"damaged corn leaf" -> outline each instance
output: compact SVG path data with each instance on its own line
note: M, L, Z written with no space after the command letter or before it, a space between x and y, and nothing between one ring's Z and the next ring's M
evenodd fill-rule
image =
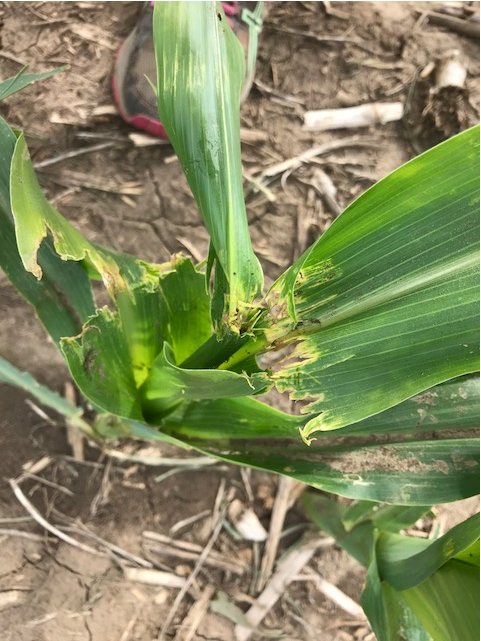
M106 308L102 308L87 322L81 334L75 337L62 339L60 346L75 382L85 396L99 409L127 418L143 421L143 415L133 372L128 343L119 315Z
M201 451L231 462L284 474L317 488L351 498L407 505L428 505L457 500L479 493L479 377L456 379L427 391L424 398L410 399L341 433L323 431L309 450L296 438L297 429L302 429L306 417L290 417L265 406L260 423L255 418L261 413L259 401L249 398L186 404L168 417L162 425L164 431ZM259 441L268 438L267 444Z
M301 444L293 442L269 441L268 446L232 440L228 449L221 444L201 447L202 451L233 463L281 473L319 489L351 498L391 503L401 505L420 505L449 502L475 495L479 490L479 440L474 433L469 437L424 441L409 433L403 442L386 444L372 443L368 440L356 439L349 444L339 443L334 436L319 439L308 451Z
M191 448L227 461L286 475L323 490L351 498L415 506L424 506L473 496L479 492L479 441L477 437L479 421L479 378L460 379L433 388L429 393L442 400L430 412L429 421L423 424L413 406L418 406L419 399L402 403L378 416L363 421L354 438L338 439L336 431L319 434L319 447L305 449L295 437L305 418L285 414L251 398L230 398L181 403L167 408L171 413L162 420L157 430L140 422L135 386L127 364L117 357L113 364L118 371L112 374L113 380L123 379L122 384L128 391L127 398L121 398L123 417L136 417L134 422L103 414L98 420L115 428L115 434L164 441L184 447ZM64 351L84 393L84 386L91 387L96 404L108 411L108 403L117 406L119 402L110 388L101 388L110 375L100 355L108 339L114 355L125 353L121 327L109 311L105 309L82 336L63 342ZM349 520L362 526L362 515L350 513ZM9 383L25 387L14 377L10 377ZM29 391L43 402L34 385ZM88 377L94 375L100 386L95 386ZM456 403L447 402L451 397L461 399Z
M164 341L170 341L177 359L184 360L209 339L212 333L210 317L209 297L205 291L204 277L194 269L190 261L178 258L165 265L152 265L129 255L102 248L88 241L48 203L39 187L22 133L16 143L12 161L11 180L12 202L18 248L25 269L34 274L42 284L46 275L38 261L38 255L54 248L60 257L57 261L61 267L56 275L59 284L69 271L82 270L84 283L88 286L88 281L79 261L87 268L92 279L100 275L120 314L116 322L122 325L122 344L128 353L121 358L129 359L136 388L140 387L148 377L154 360L161 351ZM93 302L77 325L55 337L78 336L84 322L95 313ZM68 294L75 301L77 289L73 283ZM121 416L131 416L122 405ZM115 407L109 402L109 411L115 413ZM84 382L80 387L85 391L88 386ZM86 392L87 397L97 404L90 395ZM82 292L82 278L78 287ZM110 376L111 386L116 386ZM47 235L50 231L53 241Z
M131 356L133 370L140 381L144 377L143 364L148 367L159 352L151 353L157 346L159 350L163 339L155 340L155 323L150 323L147 312L155 313L157 306L153 292L158 285L161 269L150 265L150 272L146 264L127 255L103 249L91 243L51 206L40 189L29 155L23 133L16 142L12 159L10 182L12 212L15 224L16 244L24 269L38 278L40 291L49 285L48 277L56 285L67 279L70 273L84 272L78 283L72 282L69 291L65 291L64 304L72 307L77 296L77 286L80 292L90 287L84 267L88 270L91 277L100 276L107 290L117 306L124 324L123 333L127 350L126 357ZM44 273L39 257L50 249L51 254L57 251L58 257L53 261L57 269L55 273ZM62 332L58 338L78 335L87 317L83 314L80 323L69 331ZM89 317L96 312L90 295ZM110 404L110 411L115 411ZM37 285L33 282L32 289ZM27 275L33 281L33 276Z
M212 328L210 314L209 298L205 290L204 276L195 270L191 261L180 257L174 258L171 264L159 266L142 263L129 255L108 253L114 258L128 284L128 290L117 295L116 301L129 347L136 384L138 388L144 383L150 374L154 360L161 352L165 341L171 345L177 362L187 359L212 336Z
M63 260L86 261L99 273L110 295L114 298L120 292L127 288L116 263L107 252L102 252L86 239L50 205L40 189L30 157L23 133L18 136L12 159L10 176L11 204L15 227L18 250L25 269L35 275L38 279L42 279L42 269L37 260L37 256L40 245L50 231L53 238L55 250Z
M227 287L214 287L215 298L213 305L214 321L218 327L225 321L239 333L247 307L262 290L263 278L259 263L253 252L249 234L243 193L240 151L240 127L239 116L241 87L244 80L244 55L240 44L228 24L220 4L210 1L197 3L187 2L156 2L154 13L154 39L156 51L159 113L169 138L179 158L211 239L211 256L215 264L216 280Z
M117 296L118 313L103 309L87 323L80 335L63 341L61 347L76 382L86 397L103 410L123 417L148 420L152 416L153 408L152 397L143 390L150 390L153 376L159 392L154 398L162 400L155 404L156 416L163 415L184 400L183 394L172 381L170 362L162 369L158 366L165 341L171 341L174 348L169 348L169 355L173 362L188 357L209 339L212 333L209 310L209 300L205 291L203 275L195 271L190 260L179 258L171 265L172 271L160 278L155 266L138 264L129 256L110 252L109 256L115 259L122 275L129 285L128 291ZM110 368L110 358L114 359Z
M274 381L280 391L290 390L293 399L312 401L303 411L320 413L307 423L301 434L308 441L313 431L340 428L382 411L437 383L479 369L479 128L463 133L416 158L376 184L349 207L308 252L274 286L271 292L295 312L287 338L300 340L296 349L274 374Z
M77 335L90 315L96 313L89 281L85 271L79 263L66 263L56 254L51 239L47 238L38 251L38 262L44 278L39 282L31 273L26 272L18 252L16 240L15 223L11 210L10 179L12 159L17 139L10 127L0 117L0 222L1 226L0 243L0 265L12 283L35 309L40 320L56 343L64 336Z

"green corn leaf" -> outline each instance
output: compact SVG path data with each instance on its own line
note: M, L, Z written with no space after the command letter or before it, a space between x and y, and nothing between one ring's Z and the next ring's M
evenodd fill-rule
M431 636L434 641L462 641L479 638L480 598L479 567L475 567L453 560L448 562L423 583L416 587L401 593L402 599L410 608Z
M246 307L262 289L263 280L261 268L253 252L249 235L243 193L240 154L240 94L244 76L244 58L242 48L227 22L220 3L206 2L156 2L154 13L154 38L158 72L157 77L159 114L171 142L179 158L211 238L212 258L215 263L216 280L227 284L228 292L224 288L214 287L216 294L214 302L215 322L219 325L226 311L228 325L240 331Z
M11 192L10 187L12 159L17 139L10 127L0 117L0 266L14 285L34 308L40 320L56 343L63 337L78 334L89 316L95 314L95 309L89 280L82 266L76 263L66 263L56 254L51 239L47 238L38 251L38 264L44 278L39 282L31 273L25 271L17 248L15 223L11 208Z
M398 591L408 590L424 582L446 563L452 559L456 560L459 554L462 560L457 559L459 563L467 563L479 567L479 552L471 561L463 553L479 541L480 531L480 517L479 512L453 528L440 538L432 542L424 540L414 542L420 550L413 554L405 545L405 537L386 533L381 534L378 541L377 554L379 570L382 578Z
M176 437L183 442L194 443L200 447L208 448L212 447L212 441L228 446L235 439L268 439L271 443L278 439L289 439L296 435L301 423L301 418L286 414L252 398L222 398L213 400L206 400L187 404L170 416L163 425L163 430L175 433Z
M417 520L430 511L430 506L407 506L387 505L383 506L369 501L364 501L356 504L348 508L344 514L343 519L346 525L350 530L366 522L372 523L376 528L391 532L398 532L415 524Z
M11 363L0 357L0 382L15 386L29 393L37 399L43 405L53 409L60 414L69 418L80 417L83 413L81 409L73 405L59 395L48 388L40 384L32 375L27 372L23 372L14 367Z
M368 569L365 585L361 598L361 604L367 616L378 641L433 641L423 625L415 615L413 611L390 585L380 579L374 544L373 545L372 559Z
M69 69L70 65L64 65L64 66L45 72L29 74L26 73L28 66L25 66L16 76L0 82L0 101L23 89L27 86L37 81L49 78L61 72Z
M336 539L336 544L344 549L362 564L367 567L372 559L372 547L376 539L377 530L397 533L401 530L411 526L432 508L425 506L410 506L388 505L383 506L369 501L360 501L352 506L348 506L326 495L312 492L305 492L301 498L301 504L309 519L318 527ZM353 522L353 514L357 516Z
M479 631L479 596L480 592L479 573L479 514L476 514L454 528L434 542L381 532L377 540L375 557L369 570L367 582L362 602L378 638L382 641L393 641L398 639L399 630L390 628L393 602L396 608L408 607L434 641L460 641L477 638ZM405 636L406 640L410 641L411 637Z
M164 339L172 348L176 363L182 363L192 355L212 337L212 326L210 316L210 300L205 288L204 276L195 270L190 260L178 260L174 271L162 278L159 284L161 301L160 321L164 329L163 333Z
M183 442L189 443L204 452L231 462L281 473L323 490L351 498L403 505L423 506L452 501L475 495L479 492L479 378L454 380L429 390L427 398L437 398L439 403L430 407L429 421L423 431L417 409L419 403L409 400L377 416L367 419L348 431L320 433L311 447L307 449L296 437L297 429L302 428L305 417L289 417L250 398L187 404L166 419L162 429ZM450 417L455 424L462 416L462 430L449 429ZM268 437L267 444L259 440ZM456 403L451 403L451 397L456 398Z
M284 329L276 321L266 335L288 342L300 337L300 342L293 354L275 371L274 380L279 391L290 390L292 398L312 401L305 411L320 413L306 424L302 434L307 440L314 431L345 427L388 408L441 381L479 370L479 130L475 128L447 141L411 161L372 187L347 209L318 241L274 286L272 295L283 300L295 318L286 320Z
M255 376L251 377L230 371L203 369L187 369L176 366L173 349L165 342L163 350L155 360L149 377L141 391L145 410L151 422L155 420L157 399L162 401L162 411L164 399L175 398L182 401L210 399L217 399L250 395L264 389L266 385L264 377Z
M148 377L155 359L162 350L164 342L168 342L172 347L176 362L182 361L188 358L210 339L213 332L210 317L209 298L205 290L204 276L194 269L191 261L177 257L170 264L157 266L140 261L129 255L103 250L103 255L107 255L114 260L127 284L127 290L116 294L116 302L129 348L136 386L141 387Z

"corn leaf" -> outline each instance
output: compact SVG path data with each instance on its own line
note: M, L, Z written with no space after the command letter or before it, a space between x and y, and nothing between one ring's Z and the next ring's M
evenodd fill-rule
M168 265L152 265L128 255L102 248L88 241L48 203L39 187L22 133L16 142L11 163L11 197L16 239L11 246L16 257L16 272L25 275L24 268L39 279L38 284L30 273L26 275L32 283L32 289L41 291L46 275L39 260L39 254L48 251L55 257L54 264L57 269L51 276L61 285L71 271L75 275L79 269L84 275L76 282L66 281L71 289L65 295L66 305L72 306L86 286L90 292L87 276L80 262L87 268L92 279L99 275L116 306L119 318L112 314L102 331L107 332L107 325L113 329L112 345L106 340L107 352L99 355L102 371L109 371L108 360L117 348L127 350L125 354L116 354L113 369L97 390L91 375L86 376L81 360L87 358L87 354L97 353L104 341L82 331L84 322L96 312L90 295L88 313L83 313L79 323L56 336L75 338L62 344L62 349L68 358L72 373L84 394L98 406L113 413L117 412L115 398L119 401L118 412L120 416L139 419L143 416L132 404L134 395L126 368L129 360L135 387L140 388L149 375L153 362L161 350L165 340L171 343L177 359L184 360L209 339L212 333L208 296L205 291L203 276L195 271L190 261L179 259ZM116 370L127 385L124 400L119 385L114 376ZM104 402L99 402L99 390L105 395ZM100 313L102 322L108 317ZM23 264L21 269L19 255Z
M361 604L367 616L378 641L434 641L411 609L391 586L380 579L374 544L373 549L372 559L368 569L365 585L361 598Z
M452 501L475 495L479 492L479 378L457 379L429 390L425 400L436 397L437 403L429 408L429 418L422 412L418 414L419 399L409 400L342 433L332 432L321 433L309 449L296 438L296 431L303 426L304 417L290 417L249 398L188 404L167 418L163 424L163 430L204 452L235 463L281 473L323 490L351 498L403 505L423 506Z
M74 335L80 332L83 324L95 311L89 280L82 266L76 263L66 263L56 254L51 239L47 238L38 251L38 264L44 278L39 282L31 273L26 272L18 252L16 238L16 223L12 214L10 181L14 182L11 172L12 159L18 139L10 128L0 117L0 265L12 283L33 306L39 318L55 342L58 343L61 337Z
M458 395L466 404L439 403L430 418L435 419L438 413L440 428L420 432L412 412L412 402L408 401L384 413L386 429L383 436L380 419L376 417L375 433L382 438L351 437L346 444L334 431L320 434L320 448L301 446L295 435L304 418L285 414L251 398L229 398L183 403L162 422L162 431L146 426L137 399L137 394L128 359L122 362L121 355L126 353L121 327L111 312L105 310L91 321L83 335L63 342L62 346L71 369L82 390L98 407L110 412L112 405L118 414L135 421L104 417L107 422L117 425L119 434L165 441L184 447L190 447L224 460L290 476L320 489L352 498L415 506L424 506L473 496L479 492L479 442L474 431L467 428L479 425L479 385L469 379L456 380L436 387L429 392L441 398ZM384 527L382 513L377 517L350 513L344 517L361 528L370 521ZM448 429L450 417L463 417L464 431ZM26 389L25 383L12 376L8 382ZM362 424L366 434L370 434L369 418ZM108 384L110 378L118 383L114 393ZM33 384L29 391L42 402ZM410 511L406 510L399 518L409 519ZM391 423L399 426L398 432L393 431ZM129 391L124 398L121 386ZM477 403L473 389L478 390Z
M312 401L304 411L320 413L306 424L302 434L307 440L314 431L344 427L386 409L435 384L479 369L479 132L478 128L465 132L416 158L376 184L349 207L317 242L274 286L272 295L279 296L290 310L286 338L301 338L292 356L273 374L277 389L290 391L292 398ZM272 323L271 333L279 338L279 323Z
M177 361L187 358L209 339L212 332L209 309L209 300L205 290L203 276L195 270L190 260L178 258L170 266L170 271L163 273L159 266L142 264L128 255L102 250L102 255L115 262L127 286L126 291L117 292L116 301L118 311L100 310L97 315L89 320L80 335L62 340L61 347L75 381L88 399L102 410L124 417L139 420L158 418L168 409L187 398L196 398L195 391L201 398L214 389L210 375L223 377L223 384L217 392L220 396L226 392L225 379L235 379L252 393L254 389L245 377L231 372L207 371L207 381L201 370L182 370L176 366ZM203 392L199 389L199 379L205 380Z
M212 333L209 305L209 298L205 290L204 276L194 269L191 261L177 256L170 264L162 266L152 265L138 260L129 255L103 250L103 254L108 255L114 260L127 284L127 291L117 292L115 300L128 344L136 384L139 388L149 376L154 360L162 350L165 341L172 347L176 362L185 360L210 338Z
M402 600L407 604L424 626L434 641L461 641L479 638L480 597L479 568L462 563L453 559L444 565L422 584L401 593Z
M466 563L479 567L479 544L477 556L473 554L471 559L463 553L479 541L480 533L480 517L479 513L470 517L433 542L424 540L414 542L420 550L413 554L404 544L405 537L385 533L381 534L378 541L377 554L379 569L382 578L398 591L408 590L424 582L450 560L456 560L461 563ZM460 555L462 560L458 559Z
M55 410L55 411L64 416L70 418L80 417L83 413L82 409L73 405L65 399L47 387L42 385L30 374L19 370L6 360L0 357L0 382L8 384L22 389L30 394L35 398L43 405Z
M44 72L29 74L26 73L28 66L26 66L15 76L0 82L0 100L7 98L15 93L20 91L29 85L40 80L46 79L70 68L68 64L63 66L46 72Z
M409 507L372 504L371 502L361 501L349 506L324 494L305 492L301 498L301 503L307 515L316 526L335 538L336 543L368 569L367 582L362 599L372 625L380 640L428 641L430 637L412 611L391 586L380 581L376 553L376 543L379 531L396 532L410 526L431 509L425 506ZM398 537L405 543L411 541L406 537Z
M55 250L63 260L85 261L100 274L109 292L113 296L126 289L126 283L120 274L117 264L111 257L111 253L102 251L91 243L53 208L42 193L37 180L27 147L23 132L18 137L12 157L10 177L11 205L14 219L18 251L25 269L41 280L43 272L38 260L38 249L49 231L53 238Z
M162 413L164 399L176 398L180 401L211 399L218 399L251 395L264 389L266 385L263 377L251 376L224 370L198 369L185 369L176 365L174 353L171 347L165 342L163 350L154 361L149 377L142 389L143 403L149 417L150 422L154 422L156 415L156 404L158 400L162 401L161 408Z
M479 596L480 592L479 575L479 513L453 528L434 542L381 532L377 540L375 554L369 572L365 591L362 600L362 604L368 615L379 641L396 641L399 637L399 628L392 627L393 602L397 608L408 607L434 641L460 641L477 638L479 631ZM404 635L407 641L411 640L410 636Z
M160 321L164 329L163 333L164 339L171 347L176 363L182 363L192 355L212 337L212 326L210 316L210 300L205 288L204 276L195 270L191 260L177 260L174 271L163 278L159 281L161 304Z
M86 323L81 334L75 337L62 339L61 348L73 377L83 394L98 408L128 418L143 420L143 416L139 401L127 340L119 315L112 312L107 308L103 308Z
M16 142L11 161L10 183L12 215L15 227L15 240L10 251L17 256L14 273L9 274L17 288L16 278L30 281L35 303L49 286L69 311L78 309L77 299L84 300L88 291L88 310L83 306L76 325L56 336L57 340L61 337L71 337L79 334L85 321L96 313L85 268L93 275L98 274L102 279L107 290L119 309L124 324L123 336L126 341L127 356L130 352L136 376L142 381L146 376L145 369L149 367L148 356L153 360L157 353L150 353L156 346L154 332L155 324L149 325L145 318L147 299L151 302L149 312L152 307L153 296L149 298L137 295L138 290L152 292L159 280L161 270L126 255L103 249L91 243L52 207L40 189L29 155L24 135L20 134ZM40 258L43 253L50 253L52 260L46 263L50 270L45 274ZM115 412L114 406L109 405L109 411ZM78 283L72 279L78 274ZM37 312L42 303L40 298ZM157 345L162 346L162 338ZM49 313L55 313L55 308Z
M431 509L429 506L409 506L387 505L383 506L369 501L360 501L352 506L347 505L327 495L313 492L304 492L301 498L301 505L309 519L318 527L336 539L336 543L367 568L372 560L372 551L376 538L377 530L399 533L402 529L408 528ZM353 513L357 513L356 520L352 519Z
M243 194L240 152L240 94L244 76L244 56L241 46L228 24L220 3L210 2L160 2L155 4L154 19L154 38L157 63L158 103L160 116L170 140L179 158L211 239L211 257L215 263L216 280L227 284L228 292L223 288L214 286L215 298L213 306L216 324L220 324L224 312L228 312L228 323L239 332L246 307L262 289L262 271L252 249L248 228Z

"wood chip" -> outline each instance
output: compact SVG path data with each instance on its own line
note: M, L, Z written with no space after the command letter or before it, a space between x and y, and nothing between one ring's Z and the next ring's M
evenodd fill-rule
M259 520L253 509L247 507L238 499L234 499L231 503L228 510L228 515L234 526L244 540L261 542L267 540L267 532Z
M104 177L92 175L92 173L86 174L79 172L63 170L64 171L54 174L49 174L50 178L55 182L69 186L77 186L111 193L131 195L139 195L143 193L143 183L139 181L125 181L122 183L114 180L110 180Z
M91 116L93 117L115 116L118 115L118 110L114 104L108 104L106 105L99 105L91 110Z
M203 549L200 545L172 538L157 532L143 531L143 537L155 544L149 543L149 547L150 551L158 553L164 556L173 556L182 559L196 561L202 553ZM240 576L244 574L246 569L242 563L235 558L230 558L226 559L222 554L212 549L205 560L206 565L224 570Z
M129 133L128 137L134 146L138 147L142 147L166 145L170 145L170 142L168 140L142 133L137 133Z
M44 470L53 462L53 458L47 455L42 457L42 458L35 462L29 461L25 463L22 467L23 471L27 474L37 474Z
M305 580L312 580L320 592L327 598L343 610L353 617L361 621L366 620L366 616L361 606L342 591L339 588L322 577L316 572L310 568L307 568L306 575L302 575L296 579Z
M464 19L435 12L426 12L426 14L430 23L444 27L454 32L479 40L480 34L480 17L479 13L475 13L468 19Z
M253 144L263 142L268 142L268 136L267 132L259 130L245 128L241 126L240 132L241 142L249 144Z
M271 574L277 553L279 543L282 530L287 512L292 506L294 501L305 488L305 484L285 476L279 476L279 482L278 489L273 510L269 529L269 533L255 590L259 591L264 587Z
M192 641L200 624L209 609L212 598L215 592L215 586L208 585L204 590L201 596L194 604L189 611L186 617L177 631L174 641Z
M377 102L351 107L336 109L326 109L314 111L308 111L304 113L304 123L303 130L315 132L351 128L367 127L375 125L380 125L399 120L403 117L404 109L403 102L385 103Z
M251 607L246 614L246 620L253 629L247 628L238 624L235 629L236 641L248 641L251 637L254 629L258 626L268 613L275 605L293 579L310 560L320 545L322 540L317 537L314 539L308 540L290 551L279 564L277 570L267 584L265 588L256 601Z
M144 568L125 568L124 573L127 580L154 586L180 589L185 586L186 579L173 573L165 572L154 569Z
M378 147L376 143L358 138L348 138L335 141L310 148L301 153L282 162L271 165L262 171L259 176L260 178L268 177L272 178L287 171L293 171L301 166L305 163L310 161L318 156L324 155L334 151L352 147L360 147L364 146L371 147Z

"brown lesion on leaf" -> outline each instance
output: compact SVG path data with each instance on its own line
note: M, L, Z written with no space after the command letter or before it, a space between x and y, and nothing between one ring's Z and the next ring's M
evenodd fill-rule
M434 460L430 463L426 463L422 461L414 456L404 456L396 450L398 448L386 446L374 449L368 448L350 451L341 455L332 455L328 454L324 457L324 461L333 469L344 474L375 472L390 472L413 473L440 472L447 475L450 469L449 465L446 461L440 460Z
M475 467L479 465L479 461L473 458L463 456L463 455L455 453L451 455L451 459L453 462L455 470L460 470L467 469Z
M437 402L438 394L434 392L425 392L425 393L412 397L410 400L414 402L414 403L423 404L434 406Z

